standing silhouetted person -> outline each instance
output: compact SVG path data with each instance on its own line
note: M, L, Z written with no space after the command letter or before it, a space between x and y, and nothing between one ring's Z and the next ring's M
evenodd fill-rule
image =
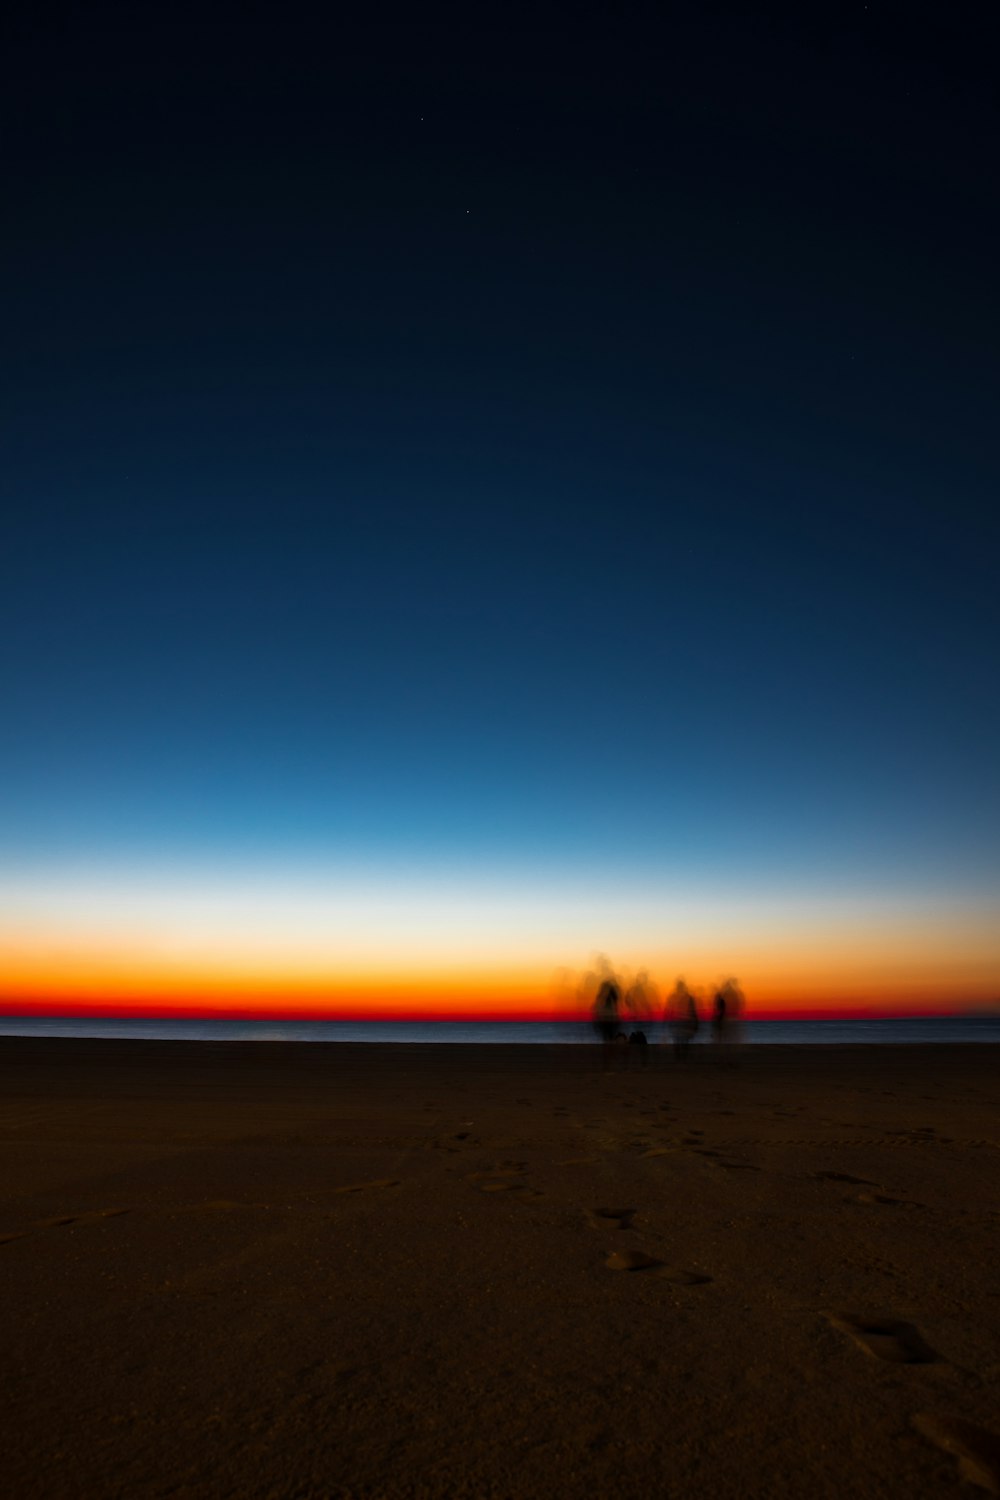
M742 990L735 979L727 979L714 996L712 1020L712 1036L721 1054L732 1057L739 1048L745 1004Z
M605 1068L610 1066L613 1051L619 1032L619 1013L620 991L617 982L612 978L605 978L600 986L593 1010L595 1027L602 1041L603 1063Z
M674 1045L674 1054L677 1061L685 1061L691 1043L694 1039L699 1028L699 1020L694 998L683 980L679 979L668 1001L666 1015L666 1020Z
M713 1014L711 1023L713 1040L718 1044L723 1043L726 1035L727 1007L726 998L723 991L718 991L714 998Z

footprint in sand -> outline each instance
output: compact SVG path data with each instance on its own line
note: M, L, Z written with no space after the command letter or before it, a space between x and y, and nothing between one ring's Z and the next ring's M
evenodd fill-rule
M867 1318L850 1315L827 1315L829 1324L849 1337L870 1356L892 1363L921 1364L936 1362L940 1357L925 1341L917 1328L911 1323L888 1316Z
M719 1165L726 1170L741 1170L760 1171L761 1169L755 1165L745 1162L720 1161Z
M914 1200L906 1200L895 1198L884 1193L861 1192L854 1196L853 1201L863 1204L872 1204L913 1208L925 1207Z
M91 1223L126 1214L129 1210L123 1207L85 1211L77 1214L63 1216L39 1222L37 1228L57 1227L79 1223Z
M24 1229L0 1234L0 1244L9 1243L41 1230L60 1228L73 1225L91 1223L126 1214L129 1210L125 1208L114 1208L110 1209L85 1211L80 1213L55 1217L36 1222Z
M639 1250L628 1250L612 1252L605 1261L606 1268L615 1271L645 1271L661 1268L663 1263Z
M613 1221L618 1229L625 1230L630 1229L637 1210L633 1208L613 1208L602 1207L592 1210L590 1221L595 1228L608 1229L608 1221Z
M503 1192L510 1192L522 1197L537 1197L542 1196L539 1190L531 1188L522 1180L525 1170L524 1163L505 1163L496 1168L467 1174L467 1180L473 1183L481 1192L491 1194Z
M242 1211L255 1211L269 1208L267 1204L225 1199L205 1200L185 1207L181 1212L193 1214L214 1213L230 1213Z
M368 1181L340 1186L327 1190L336 1195L350 1194L375 1189L384 1189L400 1185L398 1179L391 1179L387 1178Z
M479 1138L471 1136L470 1132L466 1131L446 1137L437 1138L426 1143L428 1148L451 1153L460 1153L467 1145L475 1147L480 1144Z
M713 1279L705 1274L678 1267L670 1266L640 1250L628 1250L612 1252L605 1261L606 1268L615 1271L641 1271L650 1273L677 1286L696 1286L710 1283Z
M825 1180L848 1183L862 1186L879 1187L882 1186L870 1179L866 1179L843 1172L828 1170L812 1174L818 1180Z
M1000 1495L1000 1439L994 1433L965 1420L944 1418L926 1414L918 1414L911 1419L913 1427L930 1441L957 1458L959 1474L964 1479L995 1495Z

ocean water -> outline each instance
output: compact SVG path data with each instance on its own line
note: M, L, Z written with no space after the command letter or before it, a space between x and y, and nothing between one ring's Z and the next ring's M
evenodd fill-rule
M399 1043L512 1043L523 1044L568 1043L593 1044L596 1036L588 1023L395 1022L157 1019L121 1019L0 1016L0 1035L171 1040ZM743 1040L749 1043L809 1044L867 1044L1000 1042L1000 1014L973 1017L800 1021L747 1021L743 1028ZM644 1027L650 1042L666 1040L665 1029L658 1024ZM706 1027L695 1045L708 1043Z

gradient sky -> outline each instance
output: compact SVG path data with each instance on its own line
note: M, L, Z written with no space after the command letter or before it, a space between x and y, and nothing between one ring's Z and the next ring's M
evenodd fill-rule
M5 517L0 555L0 1009L241 1007L272 1014L527 1013L544 1004L555 969L584 967L595 951L702 985L735 971L758 1009L961 1008L1000 999L998 573L996 98L987 49L961 16L884 7L652 7L556 10L373 11L371 21L301 19L284 6L185 21L175 8L100 8L15 28L3 113L8 152L3 396Z

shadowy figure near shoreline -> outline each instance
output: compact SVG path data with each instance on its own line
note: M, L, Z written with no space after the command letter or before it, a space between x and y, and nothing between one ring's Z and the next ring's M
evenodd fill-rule
M644 1067L661 1057L660 1036L671 1043L675 1062L691 1058L691 1045L701 1034L712 1042L712 1047L701 1051L722 1061L734 1060L741 1038L744 1009L743 993L735 978L727 978L706 992L702 1003L700 990L692 991L680 976L665 1003L661 991L645 968L634 971L618 969L604 953L597 953L590 969L581 975L567 969L556 971L552 986L553 1009L565 1013L565 1040L581 1040L581 1025L592 1029L601 1044L601 1067L604 1072L614 1067Z
M679 1062L688 1059L690 1046L697 1034L700 1023L694 998L683 979L678 979L673 992L668 1000L665 1019L673 1042L675 1060Z
M713 1040L718 1046L726 1041L727 1014L727 1003L724 991L720 990L715 994L711 1026Z
M604 1069L610 1067L615 1046L619 1036L619 1018L620 990L618 983L613 977L607 976L602 980L593 1008L594 1024L602 1043L602 1060Z
M712 1039L716 1051L721 1058L734 1057L741 1036L744 1002L742 991L736 979L728 979L717 991L714 997L711 1024Z

